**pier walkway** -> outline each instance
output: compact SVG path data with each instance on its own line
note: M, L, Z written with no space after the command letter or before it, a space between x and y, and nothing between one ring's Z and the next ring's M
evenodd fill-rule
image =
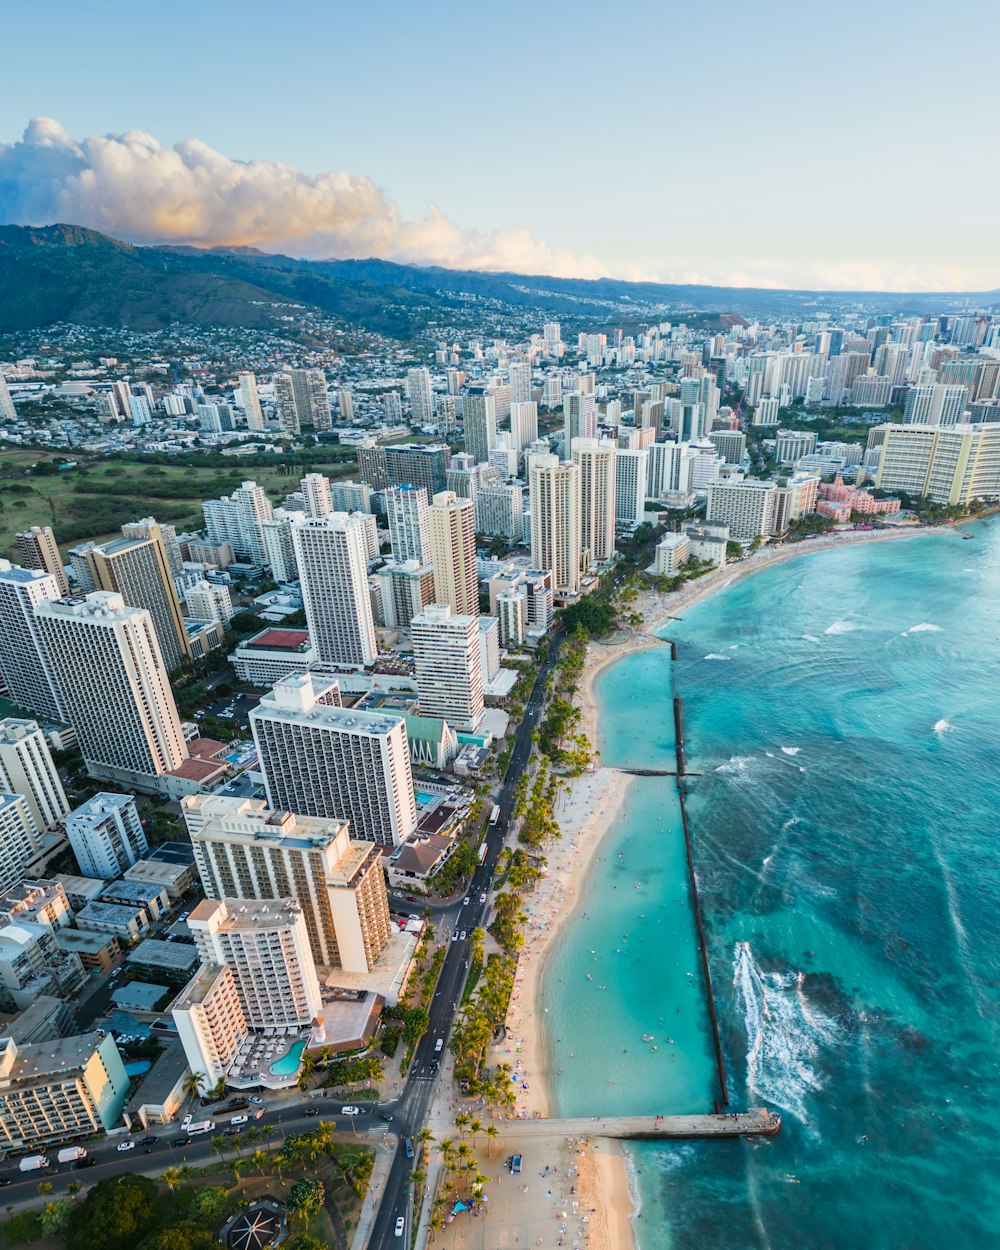
M645 1140L731 1137L753 1135L773 1135L780 1129L781 1117L761 1107L742 1113L689 1115L602 1117L543 1119L519 1119L495 1122L500 1132L500 1137L529 1137L581 1136Z

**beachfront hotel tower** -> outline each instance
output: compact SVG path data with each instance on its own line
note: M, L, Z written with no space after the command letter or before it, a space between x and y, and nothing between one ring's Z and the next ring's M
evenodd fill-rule
M476 615L454 613L448 604L431 604L411 620L411 634L415 663L419 708L422 716L445 719L455 730L474 732L482 717L484 702L480 653L480 617Z
M319 968L369 972L390 940L391 927L385 881L378 848L370 842L351 838L347 820L306 817L271 809L263 801L192 794L181 800L181 809L191 837L198 872L208 899L294 899L302 911L314 962Z
M456 614L477 614L479 609L478 588L478 573L475 543L475 509L472 499L458 497L453 491L435 493L429 512L431 555L434 571L435 602L449 605Z
M561 462L555 455L543 454L529 457L529 500L531 524L531 559L534 568L551 572L555 595L577 594L580 586L581 521L580 514L580 469L577 464Z
M616 446L611 441L580 437L572 441L572 461L580 469L580 517L581 547L587 566L606 563L614 554L616 505Z

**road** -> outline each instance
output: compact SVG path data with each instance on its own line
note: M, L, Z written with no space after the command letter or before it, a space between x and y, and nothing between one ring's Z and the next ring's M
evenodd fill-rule
M411 1210L409 1177L414 1164L406 1156L401 1137L414 1135L426 1122L439 1075L432 1069L439 1040L445 1049L467 976L468 942L449 941L445 960L429 1010L429 1026L413 1057L406 1086L394 1110L400 1139L368 1242L368 1250L397 1250L401 1244L410 1245ZM476 869L467 892L468 906L460 902L434 918L442 930L447 916L456 932L470 934L474 928L486 925L497 862L510 828L517 785L531 758L532 735L539 723L545 699L546 684L556 662L563 639L562 631L556 627L550 637L550 653L537 674L521 724L516 732L514 745L496 804L501 808L497 824L486 829L487 852L483 864ZM401 1242L395 1235L395 1222L401 1215L406 1221L407 1236Z

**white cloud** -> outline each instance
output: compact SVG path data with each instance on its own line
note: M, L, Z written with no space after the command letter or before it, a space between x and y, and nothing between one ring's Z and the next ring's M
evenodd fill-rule
M19 142L0 146L0 223L39 225L63 222L86 226L130 242L252 247L314 258L379 257L403 262L570 277L598 277L607 271L596 258L540 243L526 227L484 232L457 226L432 204L423 218L402 221L397 207L368 176L333 172L310 176L291 166L263 161L238 162L194 139L166 147L142 131L74 140L55 119L33 118Z

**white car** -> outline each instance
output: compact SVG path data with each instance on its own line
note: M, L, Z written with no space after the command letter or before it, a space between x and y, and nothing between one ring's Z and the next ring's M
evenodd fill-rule
M251 1095L249 1099L250 1102L255 1105L263 1105L263 1098L255 1095Z
M482 893L479 900L481 904L486 903L487 899L487 893Z
M458 931L454 931L452 935L451 942L455 942L459 940L459 936Z
M118 1152L122 1152L134 1150L136 1143L133 1141L122 1141L116 1148Z
M350 1116L355 1116L360 1114L360 1109L355 1106L342 1106L341 1109L340 1114Z
M395 1225L395 1236L400 1238L403 1234L405 1225L405 1218L401 1216L397 1218Z
M467 937L467 931L462 930L459 935L459 941L465 941Z
M466 897L463 901L462 906L468 906L470 902L470 897Z

